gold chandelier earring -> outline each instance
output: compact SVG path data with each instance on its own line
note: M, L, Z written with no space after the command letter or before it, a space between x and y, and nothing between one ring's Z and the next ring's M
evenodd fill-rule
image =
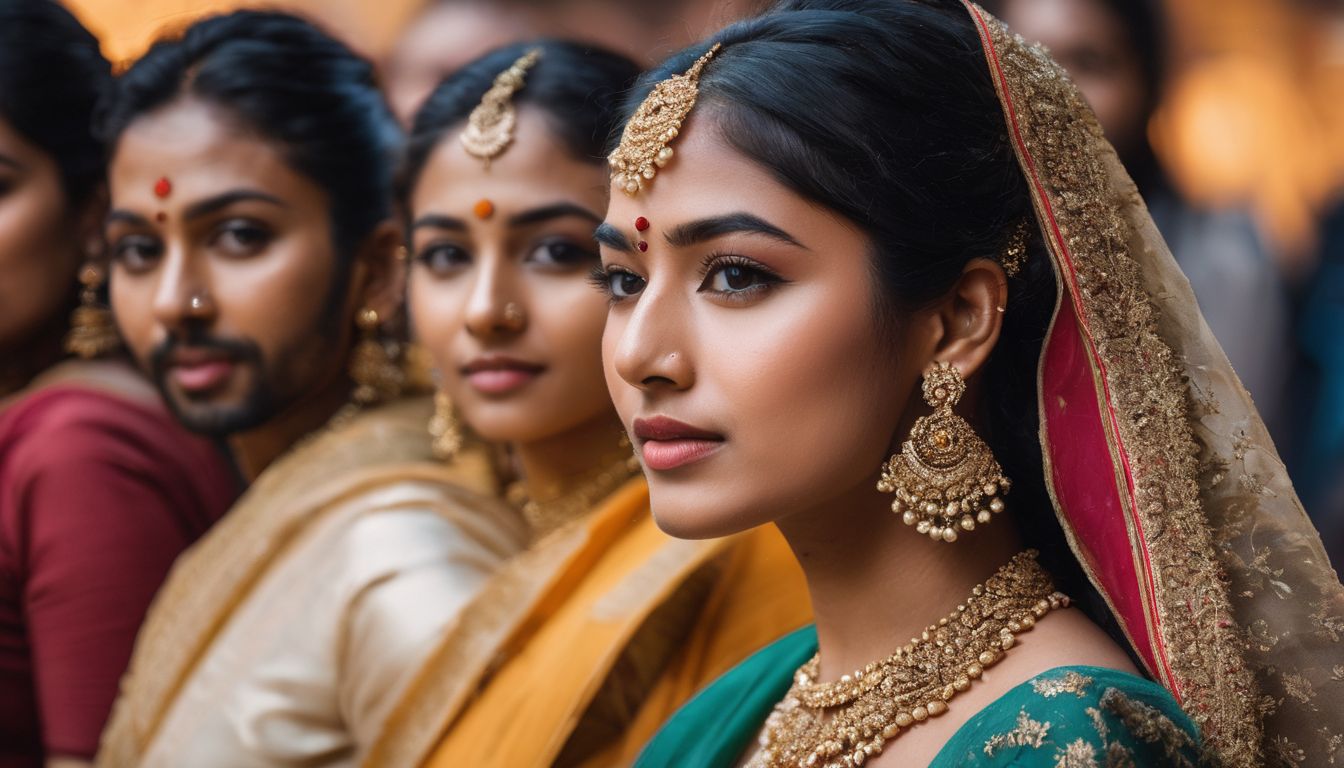
M432 439L431 448L433 455L438 459L447 461L453 459L463 446L463 436L461 424L456 414L451 398L440 388L436 388L434 396L434 412L428 423L428 430Z
M382 339L380 332L380 318L376 309L364 308L357 314L356 321L361 337L351 354L349 372L355 386L352 395L353 402L360 406L367 406L393 399L400 394L405 379L404 372L398 362L399 349L395 343Z
M909 437L899 452L887 461L877 487L880 491L896 494L891 508L907 524L936 541L955 542L960 531L968 532L988 522L1005 507L1002 497L1009 492L1011 485L989 447L975 432L969 423L952 410L965 393L966 385L958 370L949 363L937 362L925 376L922 388L924 399L935 411L916 420Z
M81 268L78 279L82 287L79 306L72 312L70 329L64 341L65 350L83 359L94 359L114 351L122 345L110 309L100 302L99 292L106 278L101 267L90 260Z

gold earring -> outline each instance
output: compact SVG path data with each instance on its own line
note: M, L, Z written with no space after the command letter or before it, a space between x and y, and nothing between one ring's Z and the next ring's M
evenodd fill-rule
M434 397L434 412L428 424L428 431L432 438L431 448L434 456L442 460L452 460L464 444L462 430L450 397L440 389L436 389Z
M99 303L98 292L104 281L103 271L95 264L90 261L82 267L78 278L82 287L79 306L72 312L70 329L64 341L65 350L83 359L94 359L114 351L122 345L110 309Z
M970 532L979 524L986 524L1005 507L1002 497L1009 492L1011 485L989 447L974 431L970 424L952 410L966 391L966 385L958 370L949 363L937 362L923 381L923 396L935 413L918 418L901 450L887 461L877 487L880 491L897 494L891 508L904 522L937 541L954 542L958 537L958 530Z
M366 308L357 313L356 324L362 334L351 355L349 369L351 378L355 385L352 398L357 405L367 406L393 399L399 395L404 381L404 373L396 360L397 350L395 346L384 342L378 335L380 317L375 309Z

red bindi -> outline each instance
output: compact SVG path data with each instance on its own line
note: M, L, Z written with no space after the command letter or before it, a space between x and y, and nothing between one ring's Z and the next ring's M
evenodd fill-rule
M647 242L642 240L637 243L637 247L640 252L647 252L649 246Z
M640 215L634 222L636 230L640 232L648 230L650 226L648 219Z
M165 198L172 192L172 183L167 177L161 177L154 183L153 192L155 196L161 199Z
M156 221L160 223L166 222L167 218L166 213L162 212L158 212L155 217Z

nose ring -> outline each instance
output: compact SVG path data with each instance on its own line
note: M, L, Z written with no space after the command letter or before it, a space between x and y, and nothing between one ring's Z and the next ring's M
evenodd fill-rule
M510 327L515 329L521 327L525 318L523 310L521 306L514 302L508 302L505 306L503 312L503 318Z

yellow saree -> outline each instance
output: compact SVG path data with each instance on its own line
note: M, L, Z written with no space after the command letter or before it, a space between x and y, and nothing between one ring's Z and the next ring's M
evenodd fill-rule
M658 530L648 509L647 485L636 478L592 513L543 539L499 573L470 606L389 719L365 766L429 766L494 765L523 766L628 764L665 719L695 691L757 649L810 620L811 611L801 573L777 531L768 528L726 540L677 541Z
M425 426L431 409L424 398L400 401L362 413L346 424L302 443L268 468L230 513L175 567L144 625L98 758L102 766L352 766L380 728L399 688L494 570L523 545L525 529L514 510L494 500L495 476L483 450L468 451L450 467L432 460Z

